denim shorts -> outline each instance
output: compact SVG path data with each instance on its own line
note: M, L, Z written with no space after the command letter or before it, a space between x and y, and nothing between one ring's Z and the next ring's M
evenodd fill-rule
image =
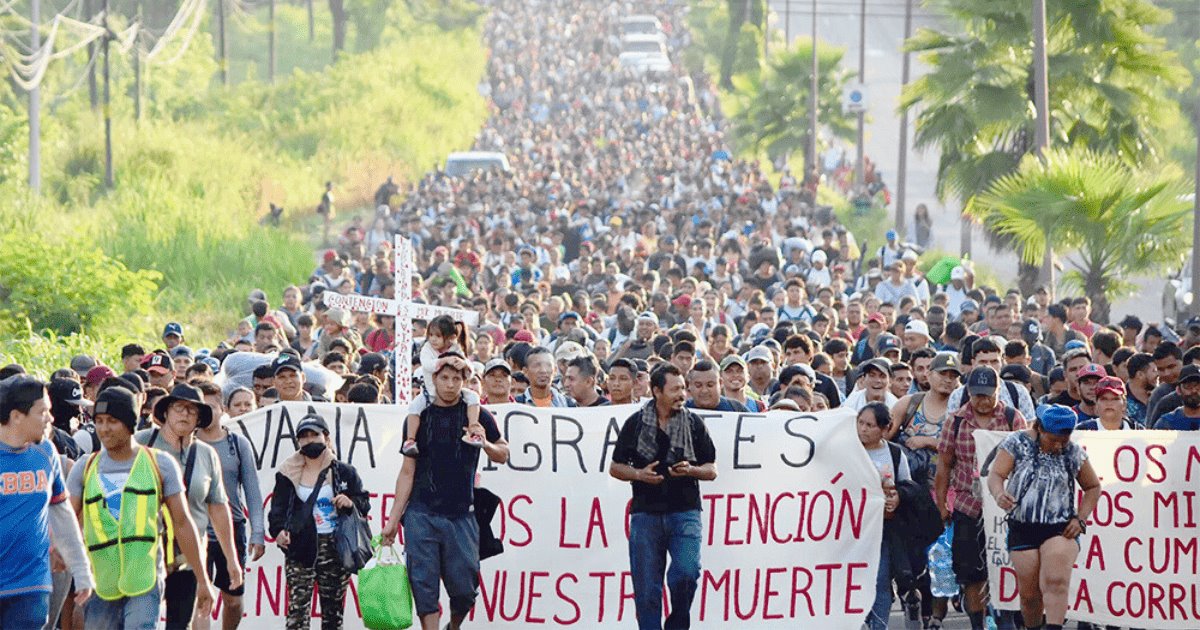
M479 530L473 512L455 518L409 509L402 518L408 572L417 615L435 614L439 609L440 583L444 583L450 602L450 609L453 614L466 614L474 605L478 591L479 553Z

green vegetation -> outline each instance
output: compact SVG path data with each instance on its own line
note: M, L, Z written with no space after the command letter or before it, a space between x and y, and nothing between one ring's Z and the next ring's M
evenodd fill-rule
M296 52L284 47L307 37L307 14L281 5L278 18L300 34L280 38L280 72L274 86L246 79L228 90L215 86L212 39L202 32L176 65L151 67L146 80L146 117L134 123L130 59L113 57L115 189L103 190L103 139L98 114L89 108L86 89L55 103L55 110L43 116L43 197L31 198L24 184L27 145L23 93L0 94L0 157L7 157L0 169L0 233L20 235L1 244L8 260L0 264L0 346L8 359L38 366L37 353L58 356L46 348L115 352L124 341L155 341L165 320L185 321L190 342L202 347L224 338L238 317L249 289L262 288L272 296L311 273L318 237L310 219L325 180L335 181L338 206L343 212L368 205L377 186L389 174L401 181L421 174L451 150L468 147L487 113L476 88L484 70L485 54L475 22L443 30L438 13L418 20L399 3L388 11L376 49L345 55L325 69L309 64L318 44L328 61L328 39ZM234 69L265 79L265 64L251 73L250 48L265 56L266 39L235 45ZM283 226L279 230L258 225L270 202L287 208ZM62 66L47 87L47 102L70 75ZM318 35L328 33L328 16L320 14ZM55 299L32 304L31 295Z
M938 195L963 201L970 215L972 205L995 181L1018 170L1035 148L1035 112L1031 91L1033 69L1030 6L977 0L937 0L930 4L955 19L944 31L922 29L906 43L909 50L919 53L932 72L909 85L902 96L902 106L915 111L915 148L939 150ZM1189 71L1154 32L1172 21L1172 14L1145 0L1105 0L1100 2L1047 4L1050 148L1083 149L1114 156L1130 166L1162 170L1171 168L1176 143L1193 138L1175 97L1190 83ZM1032 291L1032 259L1025 254L1021 276L1024 292ZM1021 243L1001 233L992 244L1008 249Z
M1041 262L1048 245L1075 252L1066 258L1072 268L1064 280L1092 298L1096 321L1108 321L1110 303L1137 288L1124 278L1159 271L1182 262L1182 254L1190 243L1190 231L1186 229L1192 205L1185 198L1186 187L1177 169L1139 170L1114 155L1080 149L1050 151L1043 162L1033 155L1025 158L1015 173L998 178L985 193L977 197L969 212L991 230L1010 238L1018 245L1027 264Z

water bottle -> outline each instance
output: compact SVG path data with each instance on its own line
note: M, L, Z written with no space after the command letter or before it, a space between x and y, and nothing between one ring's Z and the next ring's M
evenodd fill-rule
M953 528L947 528L945 532L931 545L928 551L928 568L930 576L930 588L933 595L939 597L951 597L960 592L952 566L951 533Z

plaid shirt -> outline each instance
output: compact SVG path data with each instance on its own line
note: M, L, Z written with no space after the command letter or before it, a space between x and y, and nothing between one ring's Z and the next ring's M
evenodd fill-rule
M979 518L982 513L982 499L973 431L977 429L1000 431L1023 430L1028 426L1021 412L998 402L991 417L979 418L969 402L951 416L949 425L945 426L939 438L938 451L944 463L948 454L953 454L954 464L950 471L950 488L954 497L952 509L972 518ZM1005 409L1012 409L1013 418L1011 427L1006 417Z

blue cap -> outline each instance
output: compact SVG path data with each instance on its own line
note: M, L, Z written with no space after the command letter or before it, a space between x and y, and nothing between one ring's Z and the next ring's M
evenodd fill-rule
M201 356L198 361L201 363L207 364L214 374L219 373L221 364L216 358L209 356Z
M169 322L164 328L162 336L164 339L169 336L174 335L181 337L183 337L183 330L182 325L176 322Z
M880 335L877 341L877 349L880 354L893 350L900 350L901 345L897 337L891 334L885 333Z
M1074 429L1078 419L1076 414L1070 407L1054 404L1056 405L1039 405L1036 410L1042 429L1048 433L1059 435L1069 435Z
M1066 342L1064 346L1064 350L1065 352L1077 349L1084 348L1088 348L1085 342L1075 339L1073 339Z
M888 230L885 236L888 241L894 241L897 237L897 232L894 230Z
M574 319L578 321L580 317L578 313L574 311L567 311L560 314L558 321L560 324L564 321L568 319Z
M971 299L966 299L961 303L960 307L960 311L964 312L968 311L975 312L979 312L979 305L975 300Z

